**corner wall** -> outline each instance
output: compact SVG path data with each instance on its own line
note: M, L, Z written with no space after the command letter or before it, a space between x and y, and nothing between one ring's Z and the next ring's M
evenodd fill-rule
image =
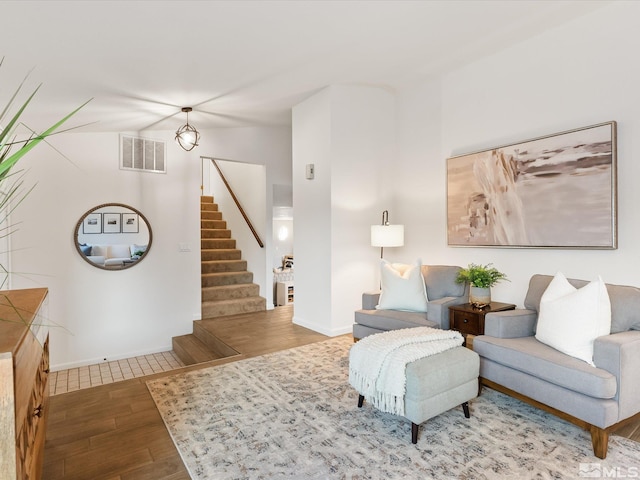
M337 335L350 332L353 324L353 311L360 307L363 288L374 288L379 259L378 250L370 246L370 225L379 222L382 209L393 209L386 200L384 174L394 157L394 100L392 94L380 88L353 86L331 86L293 108L293 181L295 276L294 322L327 335ZM312 181L305 178L305 166L310 163L315 165L315 177Z
M640 4L632 2L615 2L578 19L434 80L399 95L399 142L402 161L401 174L395 195L406 223L420 229L419 239L409 232L402 260L411 261L420 255L425 263L433 262L466 265L470 263L492 263L507 274L512 282L503 282L493 289L493 299L522 305L530 276L535 273L553 274L560 270L569 277L591 279L600 274L606 282L640 286L637 272L640 267L640 258L637 242L640 232L635 206L640 202L637 180L640 176L640 167L635 139L640 138L640 92L636 87L640 81L640 65L632 60L640 45L640 34L636 26L640 13ZM604 122L612 120L618 121L618 250L468 248L447 247L446 235L446 158L456 155Z

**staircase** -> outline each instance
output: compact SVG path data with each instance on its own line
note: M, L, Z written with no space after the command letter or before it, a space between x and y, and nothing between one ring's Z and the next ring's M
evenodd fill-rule
M201 196L201 284L202 292L201 319L209 320L224 316L262 311L266 311L266 299L259 296L259 285L253 283L253 274L247 271L247 262L241 259L241 251L236 248L236 241L231 238L231 233L211 196ZM213 360L232 354L229 348L201 327L201 321L194 321L193 334L185 335L173 338L173 349L180 359L187 365Z

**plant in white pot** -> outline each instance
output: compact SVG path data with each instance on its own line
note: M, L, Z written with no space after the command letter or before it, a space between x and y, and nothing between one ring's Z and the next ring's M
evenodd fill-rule
M508 280L505 274L499 271L490 264L484 265L470 263L467 268L461 269L458 273L456 280L457 283L464 283L468 282L470 285L470 290L469 299L471 304L478 308L481 308L491 303L491 287L503 280Z

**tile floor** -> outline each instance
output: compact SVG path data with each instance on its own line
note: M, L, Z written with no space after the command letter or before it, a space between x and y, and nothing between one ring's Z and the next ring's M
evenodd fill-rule
M100 385L167 371L185 366L172 351L162 352L115 361L107 362L65 370L51 372L49 377L50 387L50 395L60 394Z

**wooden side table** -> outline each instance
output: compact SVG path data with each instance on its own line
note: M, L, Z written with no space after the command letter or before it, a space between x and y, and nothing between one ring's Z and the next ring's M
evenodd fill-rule
M467 347L472 348L474 335L484 335L485 323L485 317L487 313L510 310L515 309L516 305L497 302L491 302L488 306L481 308L475 307L469 303L449 307L450 329L459 331L465 339L465 343Z

